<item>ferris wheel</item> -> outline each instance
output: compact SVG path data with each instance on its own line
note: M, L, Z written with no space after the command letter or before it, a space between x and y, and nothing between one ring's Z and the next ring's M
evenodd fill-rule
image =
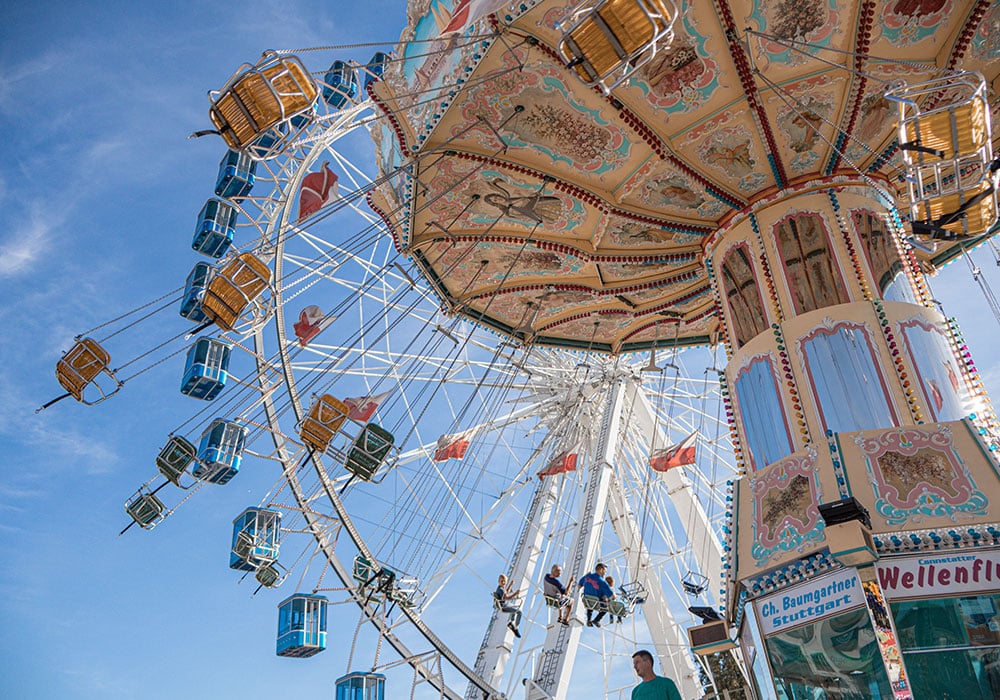
M264 190L281 205L261 212L259 225L272 257L273 316L252 332L263 410L284 481L260 507L283 512L282 528L313 536L317 554L309 556L308 592L360 609L353 665L379 669L395 661L364 650L362 624L370 621L369 646L390 646L414 668L414 685L428 684L429 697L514 697L532 686L554 697L574 684L599 682L609 698L633 684L630 657L639 644L655 645L662 658L676 659L673 677L699 684L682 629L692 622L687 606L716 602L721 575L720 529L725 513L726 481L736 477L716 366L712 354L671 350L616 357L513 343L442 310L441 302L362 200L370 180L340 152L348 134L363 125L378 140L389 136L389 127L362 101L334 127L323 125L301 136L302 148L273 161ZM600 629L585 628L585 603L579 602L575 623L564 627L543 591L543 576L558 563L568 585L592 570L599 561L607 565L619 600ZM304 176L329 168L340 174L338 196L304 221L296 207ZM650 452L676 445L691 434L697 439L698 464L662 472L650 468ZM494 608L492 593L501 572L512 580L522 621L515 637L505 613ZM370 438L375 424L392 445L366 468L356 469L357 446Z
M150 312L147 305L82 335L56 367L66 394L88 405L109 399L135 377L187 350L181 392L206 403L171 432L156 461L157 472L125 502L131 525L150 530L206 485L231 482L248 456L279 467L274 486L235 518L230 567L256 579L260 589L296 587L280 607L278 655L310 657L326 648L327 615L356 620L348 663L364 683L399 665L413 670L411 697L566 697L571 688L601 686L606 697L618 697L634 684L630 656L639 645L653 646L679 684L693 693L702 686L684 636L691 605L721 605L722 554L719 542L729 482L736 474L715 356L672 347L614 356L507 339L449 310L385 227L387 213L365 203L374 187L408 179L407 170L383 162L375 179L348 154L392 138L391 125L363 92L391 59L381 52L361 67L337 60L312 89L306 66L292 56L267 52L256 65L245 64L213 99L213 119L227 144L214 194L200 213L191 248L218 263L198 262L180 293ZM113 369L106 343L179 301L182 330ZM259 93L280 95L287 103L273 126L245 133L232 126L232 97L250 81ZM616 600L578 598L574 583L603 563ZM575 611L545 593L544 576L559 565ZM511 581L512 598L497 605L494 592L501 573ZM252 360L253 370L237 378L229 362L240 353ZM148 365L123 378L122 370L143 360Z

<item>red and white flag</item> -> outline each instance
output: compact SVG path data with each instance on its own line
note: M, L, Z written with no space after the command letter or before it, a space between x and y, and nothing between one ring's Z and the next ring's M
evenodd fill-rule
M469 446L476 428L473 428L460 433L442 435L437 442L437 447L434 454L434 461L438 462L450 459L463 459Z
M385 392L380 394L353 398L345 398L344 403L349 407L349 412L348 417L352 420L360 422L367 422L372 416L380 403L388 397L391 392Z
M322 322L326 317L319 306L312 305L304 308L300 313L298 321L293 324L294 333L298 339L300 346L305 347L308 343L311 340L323 330Z
M696 460L696 446L697 430L679 442L671 446L653 451L650 455L649 462L650 466L654 471L665 472L676 467L693 464Z
M549 476L568 472L576 470L580 445L578 443L568 450L562 452L553 457L548 463L546 467L537 473L539 479Z
M317 211L337 197L337 185L338 177L329 167L327 162L323 162L321 171L308 174L303 179L300 190L299 201L299 209L297 222L300 222Z

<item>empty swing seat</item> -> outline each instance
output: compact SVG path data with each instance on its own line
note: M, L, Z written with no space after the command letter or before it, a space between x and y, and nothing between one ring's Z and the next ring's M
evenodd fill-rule
M914 224L914 232L944 239L986 233L997 221L997 205L994 178L990 111L984 76L975 72L961 72L920 83L896 85L886 92L886 97L897 103L899 120L898 137L906 171L905 176L910 204L910 217Z
M187 353L186 364L180 388L181 393L201 400L213 400L226 385L231 351L231 345L217 339L204 337L198 339Z
M227 252L231 245L234 238L237 215L237 211L234 206L226 201L212 198L207 200L199 214L192 242L192 249L204 255L215 258L219 258Z
M307 415L302 422L300 430L301 439L308 447L321 452L326 450L335 434L341 429L350 411L349 407L343 402L328 394L314 398Z
M197 454L197 448L185 438L180 436L171 436L164 447L160 451L155 460L156 467L161 474L176 486L180 486L180 479L194 460Z
M341 60L335 60L328 71L324 76L324 85L321 92L324 101L334 109L342 109L349 101L357 100L359 87L356 68Z
M367 481L371 479L387 455L393 444L394 438L392 434L374 423L367 423L353 442L347 457L345 464L346 469L357 477Z
M229 566L233 569L244 571L254 571L277 560L279 552L281 512L263 508L251 507L244 510L233 522L233 535Z
M385 675L372 672L351 672L336 680L336 700L385 700Z
M56 376L59 383L74 399L87 405L94 405L116 393L122 385L108 367L110 362L110 355L96 340L86 337L78 340L62 357L56 364ZM92 387L91 392L86 390Z
M131 498L125 503L125 510L135 523L144 529L151 529L164 517L165 506L157 496L143 487Z
M181 316L197 323L208 320L202 309L204 294L212 274L213 269L210 263L204 262L197 262L187 278L179 312Z
M274 563L268 563L259 567L256 571L255 578L260 585L266 588L273 588L278 586L282 581L281 575Z
M209 426L202 435L198 453L198 464L192 475L198 479L221 485L227 483L239 472L247 432L246 428L235 422L217 418Z
M328 599L321 595L297 593L279 604L279 617L276 652L280 656L304 658L312 656L324 650L327 644L327 611Z
M251 253L244 253L229 261L209 282L202 303L202 309L207 318L213 321L222 329L226 331L232 330L243 313L269 285L271 276L270 269Z
M252 66L245 64L218 93L213 93L210 119L229 147L234 150L242 150L262 134L278 124L311 112L318 93L316 85L309 73L295 56L280 57L272 53L266 53L258 64ZM275 143L273 153L280 152L282 143Z
M945 195L918 200L911 207L911 214L915 221L926 223L943 230L934 232L933 237L942 238L973 236L985 233L990 230L997 221L997 200L993 185L988 180L984 180L974 187Z
M574 11L558 47L563 59L586 85L601 87L606 93L622 82L637 69L649 61L658 49L667 47L673 39L673 25L678 12L671 0L584 0Z
M256 162L248 154L232 150L228 150L220 163L219 171L214 191L216 195L228 199L238 199L247 196L251 191L255 183Z

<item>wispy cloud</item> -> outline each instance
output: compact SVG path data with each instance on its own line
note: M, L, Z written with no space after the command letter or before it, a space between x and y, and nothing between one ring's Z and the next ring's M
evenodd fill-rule
M34 207L27 221L10 233L4 241L0 243L0 277L9 277L30 271L35 263L39 261L51 244L51 234L58 221L50 216L41 216L40 207Z
M54 50L50 50L21 63L13 65L0 65L0 113L8 114L18 110L17 91L23 89L26 96L31 94L31 81L46 75L60 66L65 64L65 56Z

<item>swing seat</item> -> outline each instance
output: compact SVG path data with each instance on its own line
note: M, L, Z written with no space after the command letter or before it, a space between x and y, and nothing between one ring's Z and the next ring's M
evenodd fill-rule
M174 485L180 487L180 479L197 455L197 449L193 444L183 437L171 436L156 458L155 463L158 471Z
M393 435L376 424L368 423L357 436L352 444L345 463L345 468L354 475L366 481L370 481L392 447L394 439Z
M568 27L560 40L559 49L562 58L584 83L590 86L599 86L606 93L624 81L637 69L653 58L659 48L669 46L673 39L673 27L677 14L676 8L671 0L584 0L575 10Z
M904 144L916 144L924 148L939 152L941 159L953 159L972 154L988 144L990 132L988 109L984 101L979 99L971 100L957 105L952 105L904 120L900 125ZM919 151L917 152L930 156L934 155Z
M250 253L244 253L230 261L209 281L202 304L202 312L224 331L231 331L243 313L270 284L271 272L267 265Z
M275 126L311 111L318 95L318 89L310 74L295 56L279 57L272 53L266 53L258 64L252 66L245 64L220 91L211 94L210 120L231 150L242 150L259 136ZM287 138L283 138L271 148L274 154L279 153Z
M305 444L315 450L322 452L326 450L335 434L341 429L350 411L349 407L343 402L328 394L314 398L307 416L303 419L300 429L300 437Z
M122 386L108 366L110 362L110 354L93 338L81 338L56 364L56 376L59 383L74 399L86 405L97 404L115 394ZM85 395L85 391L92 386L93 390Z
M616 616L622 618L629 616L630 611L628 607L624 602L617 600L609 600L607 604L608 611L611 616Z
M126 502L125 509L134 522L144 529L152 529L164 516L165 507L162 501L154 494L144 489L140 489L133 497Z
M955 237L975 236L988 232L997 221L997 206L996 193L991 183L984 179L977 187L949 194L916 201L910 210L913 220L931 228L931 237L948 239Z
M608 611L610 601L602 601L598 596L584 595L582 598L584 606L587 610L594 611Z
M274 588L281 584L281 577L276 567L272 564L267 564L257 569L255 574L255 578L260 585L266 588Z

